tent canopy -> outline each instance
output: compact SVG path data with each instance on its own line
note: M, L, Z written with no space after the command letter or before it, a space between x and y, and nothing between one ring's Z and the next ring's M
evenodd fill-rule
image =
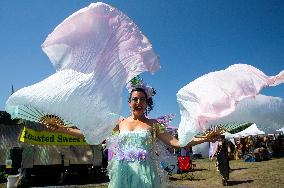
M258 129L257 125L255 123L253 124L249 127L240 132L233 134L228 133L228 132L225 133L225 137L228 138L244 137L247 136L252 135L252 136L261 134L265 134L265 132Z

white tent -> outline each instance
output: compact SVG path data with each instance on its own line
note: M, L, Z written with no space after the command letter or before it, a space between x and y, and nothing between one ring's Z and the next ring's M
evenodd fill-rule
M242 131L234 134L233 135L234 139L236 137L241 137L245 136L254 135L265 134L265 132L258 129L258 128L255 123L253 124L249 127Z
M234 138L234 134L228 133L230 132L226 132L224 133L225 137L225 138L229 139Z
M240 132L233 134L232 134L228 132L226 132L224 133L225 137L225 138L230 139L234 144L233 138L243 137L251 135L254 136L254 135L265 134L265 132L258 129L258 128L255 123L253 124L249 127Z
M282 128L275 131L279 132L283 132L284 134L284 127L283 126Z

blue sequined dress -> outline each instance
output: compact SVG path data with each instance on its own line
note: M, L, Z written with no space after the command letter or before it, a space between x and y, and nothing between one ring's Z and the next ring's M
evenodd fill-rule
M109 187L112 188L153 188L157 188L162 187L160 174L159 173L159 165L155 151L155 140L156 136L152 134L149 130L138 130L134 131L125 131L121 132L116 135L112 136L108 141L108 147L114 154L112 159L109 163L108 169L108 173L110 180Z

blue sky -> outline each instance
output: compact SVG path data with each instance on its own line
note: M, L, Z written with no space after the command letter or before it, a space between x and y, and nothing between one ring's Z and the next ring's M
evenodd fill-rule
M147 73L143 74L144 80L156 88L157 94L154 98L155 108L150 114L154 117L171 113L178 114L172 124L177 125L179 121L179 110L176 98L177 91L182 87L200 76L213 71L224 69L230 65L237 63L243 63L252 65L258 68L268 75L275 75L284 69L284 1L278 0L216 0L179 0L175 1L165 0L118 0L114 1L103 1L119 9L129 16L140 28L152 43L155 50L160 57L162 67L154 76ZM42 51L40 46L50 32L69 15L95 1L79 0L0 0L0 109L4 110L6 101L11 92L12 83L15 90L37 83L55 72L48 58ZM283 85L262 89L262 94L284 98L284 83ZM127 116L129 112L125 89L124 96L124 106L123 115Z

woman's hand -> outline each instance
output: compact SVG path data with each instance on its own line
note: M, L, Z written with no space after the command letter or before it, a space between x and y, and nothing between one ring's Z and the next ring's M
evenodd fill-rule
M60 133L60 129L65 128L63 126L54 124L51 125L47 124L42 124L47 130L48 128L48 131L54 132L58 132L59 131Z
M209 141L209 138L205 137L194 137L193 136L192 141L197 142L201 142L201 143Z
M206 137L193 137L191 141L187 144L186 148L187 148L200 144L208 141L208 138Z
M213 129L205 131L204 135L200 137L203 138L207 139L206 141L214 142L219 139L224 132L225 132L224 129L223 129L219 127L213 127Z
M191 141L190 141L186 147L192 147L192 146L206 142L215 142L215 140L218 140L221 136L221 134L222 132L218 130L213 130L215 131L211 131L205 134L205 136L197 137L194 136Z
M48 130L49 131L59 133L68 134L76 137L83 138L84 138L84 135L83 134L79 129L70 127L62 126L55 125L57 126L51 125L53 126L48 125L44 125Z

